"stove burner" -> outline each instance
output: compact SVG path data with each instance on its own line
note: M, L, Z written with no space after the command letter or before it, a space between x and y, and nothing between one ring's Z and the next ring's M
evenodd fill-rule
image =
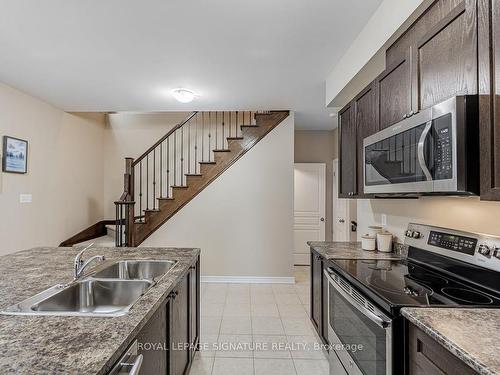
M446 278L426 272L421 272L417 271L416 273L411 273L407 276L412 280L423 284L430 285L428 284L439 285L446 285L448 284L448 280ZM409 271L411 270L411 271L415 272L415 267L408 267Z
M395 294L401 294L401 290L399 289L391 288L390 285L385 284L381 279L375 278L369 276L369 277L366 278L367 285L371 285L378 289L388 293Z
M416 275L410 274L408 278L416 282L428 285L447 285L449 281L442 277L435 275L430 274L420 275L421 277L417 277Z
M452 287L446 287L441 289L441 292L447 296L456 300L472 304L485 305L492 304L493 300L488 296L480 292L472 290L462 288Z
M410 285L405 285L402 289L398 288L392 288L391 285L387 285L383 280L376 278L372 278L368 277L366 280L367 284L372 286L378 290L383 291L387 293L398 295L405 294L410 296L417 297L424 295L432 295L433 291L429 288L425 286L420 285L413 283Z

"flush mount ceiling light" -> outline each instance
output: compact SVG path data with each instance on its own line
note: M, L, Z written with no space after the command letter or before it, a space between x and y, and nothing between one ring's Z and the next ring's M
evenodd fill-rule
M196 95L193 91L186 89L182 88L178 88L171 91L172 95L177 101L178 101L182 103L188 103L192 101L193 101L196 96Z

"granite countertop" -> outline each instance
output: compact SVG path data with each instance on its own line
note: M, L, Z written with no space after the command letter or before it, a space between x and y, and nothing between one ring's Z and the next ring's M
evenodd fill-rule
M432 308L402 308L402 313L409 321L417 326L456 356L480 374L489 375L500 374L500 362L498 337L500 337L500 309Z
M200 253L200 249L158 248L92 248L85 253L85 259L93 255L104 254L108 260L90 267L86 273L103 268L117 259L165 259L178 261L168 274L142 296L126 316L116 317L66 317L44 316L12 316L0 315L0 374L60 374L97 375L106 374L149 319L160 306L177 283L188 271ZM73 261L78 250L73 248L35 248L0 257L0 310L34 295L56 284L65 283L72 281Z
M349 259L384 260L402 259L403 255L401 255L401 247L405 245L394 244L394 251L390 253L386 253L375 251L366 251L361 249L361 242L342 242L320 241L310 241L306 243L322 256L327 259Z

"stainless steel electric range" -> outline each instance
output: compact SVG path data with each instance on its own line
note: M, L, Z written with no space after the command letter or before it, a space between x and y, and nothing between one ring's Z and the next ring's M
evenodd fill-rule
M405 319L400 315L400 309L405 306L462 307L500 307L500 237L496 237L418 224L410 224L406 233L405 244L409 246L408 258L400 260L335 260L325 272L328 282L329 309L328 318L328 336L332 350L330 350L330 375L384 375L400 375L406 372L407 365L405 356L407 343Z

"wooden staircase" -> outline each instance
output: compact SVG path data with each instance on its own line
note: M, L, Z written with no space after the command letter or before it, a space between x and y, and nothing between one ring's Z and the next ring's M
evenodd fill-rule
M194 112L184 121L171 130L137 159L127 158L124 179L124 192L116 203L116 246L138 246L177 212L234 163L288 116L288 111L247 112Z

